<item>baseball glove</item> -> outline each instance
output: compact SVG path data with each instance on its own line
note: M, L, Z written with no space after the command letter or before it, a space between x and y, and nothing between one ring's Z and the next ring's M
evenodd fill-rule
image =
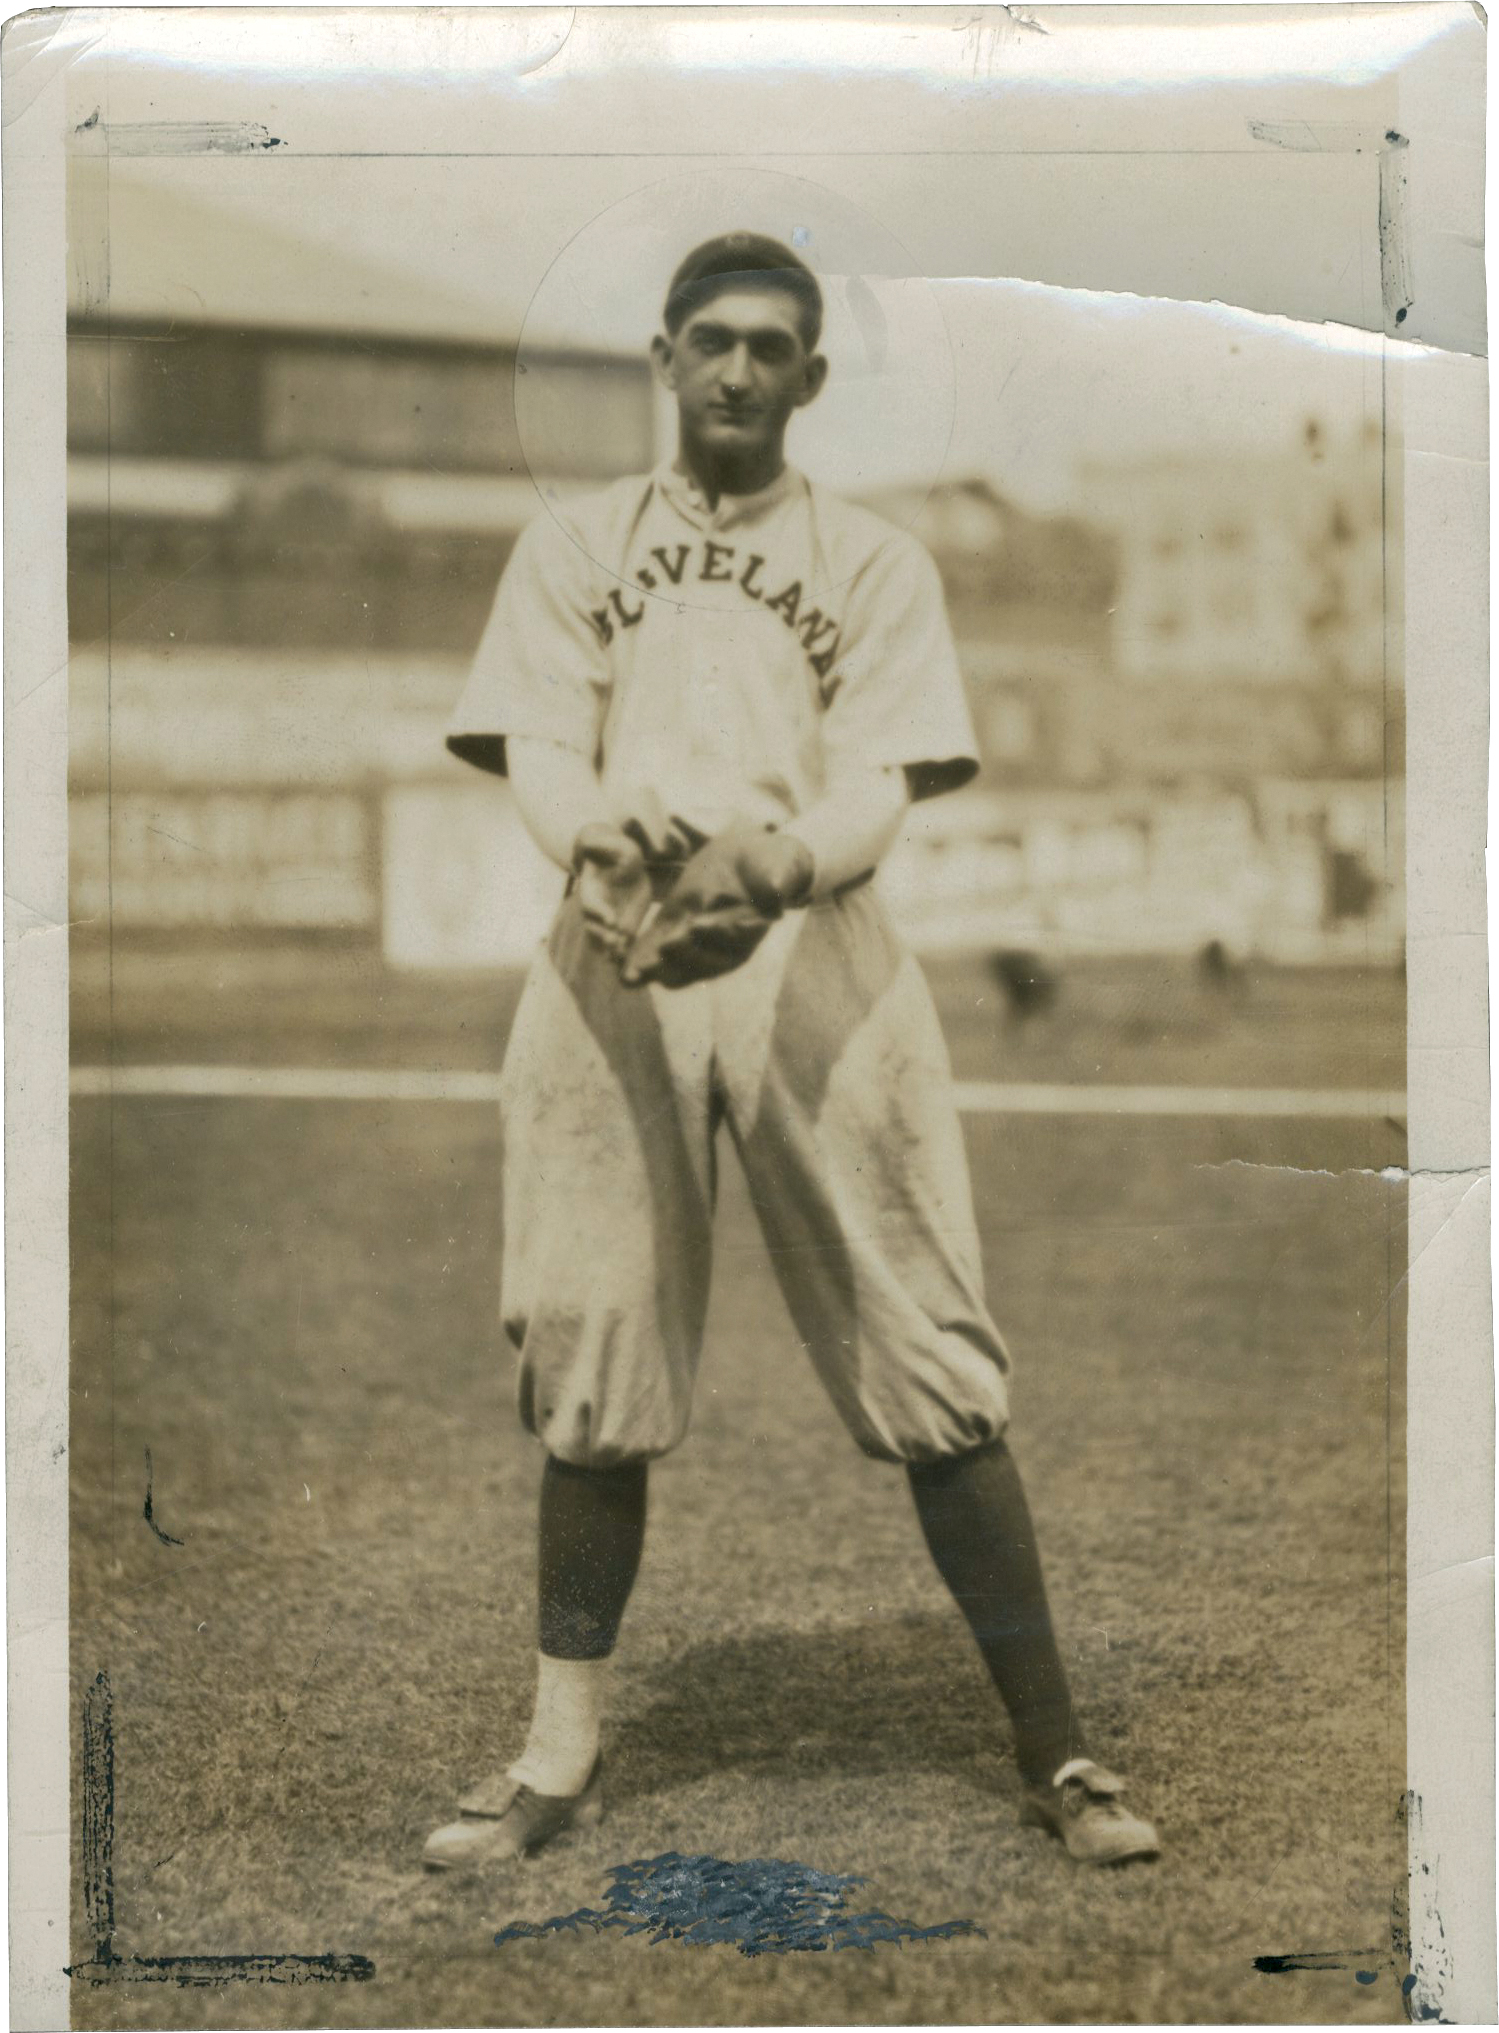
M628 987L654 982L671 989L726 975L747 961L785 910L806 901L815 875L811 850L790 835L738 821L694 851L655 912L645 916L629 942L621 966L621 979Z

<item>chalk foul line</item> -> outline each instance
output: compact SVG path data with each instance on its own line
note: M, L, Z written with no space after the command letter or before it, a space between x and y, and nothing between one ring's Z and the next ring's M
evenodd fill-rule
M1363 1088L1283 1088L972 1081L955 1081L954 1093L960 1112L977 1115L1101 1115L1405 1120L1406 1097L1403 1091ZM75 1066L69 1077L73 1097L171 1097L327 1101L498 1102L500 1085L498 1072L385 1068L125 1064Z

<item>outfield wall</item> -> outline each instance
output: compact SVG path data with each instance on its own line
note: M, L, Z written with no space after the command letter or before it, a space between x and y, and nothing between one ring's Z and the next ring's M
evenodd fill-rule
M459 658L333 657L236 649L168 653L144 648L78 652L71 667L73 920L111 923L115 938L335 933L365 940L395 966L467 968L515 962L533 949L562 883L521 830L507 787L450 759L442 746L447 714L464 678ZM1216 941L1229 956L1295 964L1394 963L1401 955L1404 902L1402 797L1378 778L1255 776L1234 782L1198 776L1182 784L971 790L917 809L881 877L893 911L914 946L929 952L1020 946L1057 956L1192 951Z

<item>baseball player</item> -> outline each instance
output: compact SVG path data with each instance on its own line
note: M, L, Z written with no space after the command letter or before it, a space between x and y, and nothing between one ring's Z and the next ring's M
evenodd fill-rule
M717 1132L732 1136L795 1328L852 1437L868 1454L904 1467L931 1556L968 1621L1013 1726L1024 1820L1051 1831L1084 1863L1154 1855L1156 1832L1123 1804L1121 1780L1087 1755L1052 1629L1028 1506L1006 1440L1009 1358L986 1305L964 1148L939 1024L922 973L896 940L869 880L911 803L965 783L979 763L935 565L913 538L811 483L784 461L786 426L824 385L819 287L805 264L773 239L733 232L690 253L672 280L652 361L679 408L679 449L657 469L537 518L517 540L448 741L458 756L508 775L527 829L572 880L519 1004L503 1067L503 1326L518 1356L520 1416L545 1449L539 1517L539 1664L531 1729L509 1770L479 1784L425 1846L431 1868L482 1868L599 1818L606 1672L642 1552L649 1464L687 1431L708 1295Z

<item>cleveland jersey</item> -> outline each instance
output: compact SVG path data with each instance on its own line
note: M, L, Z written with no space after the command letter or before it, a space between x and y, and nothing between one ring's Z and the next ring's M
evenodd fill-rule
M506 736L553 740L590 758L607 787L656 790L668 809L710 834L734 814L771 823L804 810L849 767L907 766L919 795L957 786L978 770L976 745L936 568L917 540L786 468L769 487L751 496L726 496L712 509L694 482L667 464L536 517L516 543L449 733L449 748L467 760L503 772Z

